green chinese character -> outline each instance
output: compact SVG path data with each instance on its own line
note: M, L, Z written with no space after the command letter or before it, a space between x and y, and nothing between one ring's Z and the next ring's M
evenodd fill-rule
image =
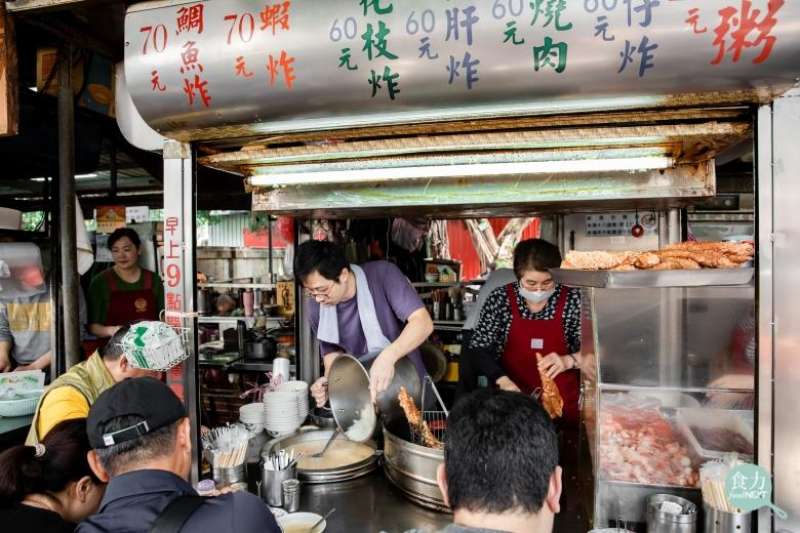
M400 77L399 73L393 73L390 67L386 66L382 75L378 74L375 70L371 70L371 75L368 81L372 88L372 97L374 98L379 90L383 88L381 82L385 82L390 99L395 100L396 96L400 91L398 81Z
M355 65L355 66L351 64L351 53L350 48L342 48L342 54L339 59L340 62L338 66L340 68L346 67L348 71L349 70L357 70L359 66Z
M518 29L516 25L516 21L511 21L506 24L505 37L503 43L506 43L510 41L515 45L520 45L525 43L525 38L518 39L517 32Z
M392 13L393 9L393 5L390 1L388 5L389 6L381 7L381 0L360 0L359 4L363 7L364 16L367 16L370 8L372 8L377 15L384 15Z
M535 25L541 14L545 20L542 27L548 27L551 23L555 22L555 27L556 31L566 31L572 29L572 22L563 24L561 20L561 16L567 7L566 0L534 0L529 2L534 14L531 22L531 26Z
M381 20L376 34L371 23L367 23L367 29L361 37L364 39L364 47L361 49L366 52L369 60L373 60L373 56L378 57L385 57L393 61L399 57L388 51L387 46L388 45L387 38L391 31Z
M564 42L554 43L550 36L546 37L542 46L533 47L534 63L535 70L538 71L548 66L553 67L557 73L562 73L566 68L567 64L568 44Z

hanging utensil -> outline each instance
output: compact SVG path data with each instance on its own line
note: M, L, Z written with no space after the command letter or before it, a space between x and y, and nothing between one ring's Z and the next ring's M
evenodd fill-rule
M644 227L640 223L638 210L637 209L636 214L635 224L631 227L631 235L635 238L640 238L644 235L645 231Z

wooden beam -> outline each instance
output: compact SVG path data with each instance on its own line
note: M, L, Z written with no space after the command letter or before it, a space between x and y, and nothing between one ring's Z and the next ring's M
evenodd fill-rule
M16 44L13 21L6 11L6 3L2 2L0 6L0 136L17 135L19 124L18 97L18 70Z

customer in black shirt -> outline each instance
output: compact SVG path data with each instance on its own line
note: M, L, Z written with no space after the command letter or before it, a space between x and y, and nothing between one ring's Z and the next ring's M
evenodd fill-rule
M180 515L181 531L196 533L280 533L280 529L265 503L256 495L245 492L232 493L213 498L200 499L188 480L192 463L192 441L189 423L184 405L166 385L154 378L131 378L116 384L101 394L91 408L87 424L90 443L93 449L89 454L90 465L101 480L110 480L98 513L84 520L77 528L77 533L148 533L156 523L161 527L163 518L183 503L196 503Z
M43 441L35 446L18 446L7 450L0 454L0 523L4 532L72 532L76 524L97 510L106 486L98 480L92 472L87 461L87 453L90 449L86 429L86 419L72 419L60 423L51 430Z

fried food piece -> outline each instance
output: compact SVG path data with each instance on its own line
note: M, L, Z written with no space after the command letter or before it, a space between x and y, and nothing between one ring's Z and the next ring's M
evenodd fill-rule
M611 270L629 262L636 254L632 252L581 251L569 251L561 266L566 269L597 271L600 270Z
M668 250L658 252L658 255L664 260L676 259L689 260L694 262L705 268L725 268L732 263L722 254L713 250L703 251Z
M539 368L539 373L542 385L542 393L540 399L543 407L552 419L558 418L563 415L563 399L554 380ZM537 360L542 358L537 353Z
M636 266L635 266L631 264L622 264L618 266L611 269L609 270L614 271L619 271L626 272L635 271L637 270Z
M651 269L658 265L661 261L661 257L657 253L651 252L644 252L637 254L632 264L638 269Z
M676 257L672 258L665 258L655 267L651 270L696 270L701 269L700 265L695 261L691 259Z
M728 255L753 257L755 252L754 244L750 242L706 242L691 241L667 245L662 249L667 250L706 251L712 251Z
M433 434L416 405L413 399L404 387L401 387L398 396L398 400L403 410L410 425L415 432L419 434L423 444L427 447L439 449L443 449L443 443L436 438Z

